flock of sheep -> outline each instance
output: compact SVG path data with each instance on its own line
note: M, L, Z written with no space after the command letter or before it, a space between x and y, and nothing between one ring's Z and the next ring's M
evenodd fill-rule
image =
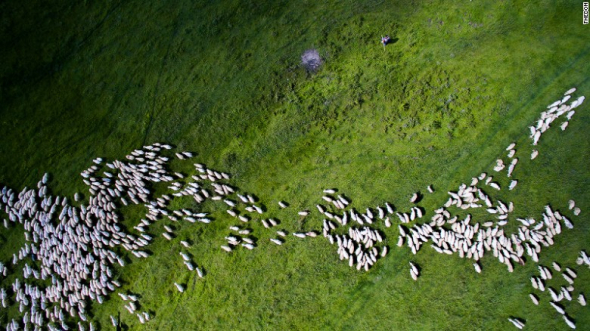
M238 248L252 250L260 246L253 234L257 222L272 235L269 241L279 246L292 238L316 238L321 233L331 244L336 245L339 258L347 261L350 266L368 271L377 261L389 253L384 232L375 227L391 228L397 222L398 235L397 247L407 246L415 255L426 243L439 253L472 259L475 272L482 273L479 261L488 251L512 273L516 264L524 264L527 256L536 263L543 247L553 246L553 238L562 232L562 224L567 228L574 227L570 217L547 205L541 219L512 217L514 204L493 199L490 193L503 188L489 173L481 173L468 184L461 184L456 191L448 192L449 198L444 205L434 211L429 221L421 222L428 211L419 205L422 195L416 191L410 198L411 208L406 212L398 211L389 202L360 212L353 208L350 199L335 189L324 189L323 204L315 205L323 224L320 230L302 230L289 234L277 217L266 217L266 208L255 196L241 192L227 183L229 175L194 163L195 175L190 175L169 171L171 160L188 160L194 156L189 152L171 154L169 145L156 143L131 152L123 161L104 162L101 158L93 159L94 165L80 173L90 192L86 200L77 192L72 203L67 197L53 196L48 192L49 177L46 173L35 188L24 188L20 193L4 186L0 191L0 207L9 218L3 220L6 229L18 223L24 227L24 243L9 262L0 262L0 274L13 285L7 289L0 287L0 301L4 309L17 304L22 320L13 320L6 325L6 330L33 329L68 330L76 320L78 330L96 330L87 313L87 305L92 302L102 303L122 285L113 276L114 265L125 266L126 257L114 252L118 246L138 258L149 258L145 248L155 239L147 233L151 224L165 220L206 225L214 220L206 212L171 208L170 201L180 197L191 197L198 206L208 200L220 202L233 222L221 248L229 254ZM562 269L557 262L552 265L554 271L539 265L539 275L530 279L535 290L545 292L545 281L560 271L567 283L559 290L546 288L551 297L550 303L570 327L575 328L575 324L558 302L573 299L576 272L568 267ZM571 90L542 113L538 123L530 128L533 145L537 145L543 133L548 130L553 122L565 114L569 122L584 96L566 105L575 89ZM195 272L199 278L205 277L205 270L191 259L189 242L177 239L172 227L165 225L162 237L181 246L180 258L189 272ZM145 205L147 214L134 227L136 234L128 233L117 224L122 220L116 210L130 204ZM148 323L152 317L140 306L138 294L118 292L126 310L141 323ZM506 148L506 160L500 158L493 169L495 176L512 176L518 161L514 143ZM456 212L484 209L492 220L478 222L469 214L460 218ZM511 221L520 222L517 233L507 234L503 227ZM409 275L416 281L421 274L418 266L410 261ZM153 187L166 184L169 193L156 196ZM577 263L590 266L590 258L582 251ZM519 328L525 327L524 320L510 317L510 322ZM314 213L307 209L297 212L300 218L313 217ZM581 212L571 200L568 208L575 217ZM185 292L185 285L174 282L174 287L180 292ZM578 293L577 300L582 305L586 305L585 295ZM280 210L289 208L289 203L278 201ZM511 179L508 189L513 190L519 181ZM539 304L540 300L536 294L531 294L532 303ZM112 325L117 326L121 323L111 315ZM531 155L531 161L539 154L535 149ZM564 121L560 128L565 131L568 122ZM430 185L426 191L434 193Z

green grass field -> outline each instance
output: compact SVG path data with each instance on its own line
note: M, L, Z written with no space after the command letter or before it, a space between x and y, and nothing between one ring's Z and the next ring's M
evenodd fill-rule
M582 24L582 1L231 1L63 1L56 3L8 0L0 4L0 183L18 190L35 186L45 172L51 173L51 193L70 197L87 189L79 173L90 166L92 158L121 159L135 148L162 141L196 153L195 161L232 175L231 184L259 197L268 209L268 216L280 218L282 228L291 231L321 229L322 220L317 213L303 222L296 212L321 202L322 188L334 187L351 198L358 211L389 201L402 211L410 210L409 196L421 190L427 221L448 198L447 192L491 169L510 143L517 142L516 190L495 192L493 198L515 202L515 216L540 218L547 203L567 213L567 200L574 199L583 212L572 219L576 227L555 238L555 245L542 250L539 263L549 267L554 260L578 270L575 293L590 293L590 270L574 264L580 250L590 249L590 193L590 153L588 101L578 108L565 132L555 125L541 137L538 159L530 161L529 125L534 125L543 110L571 87L577 87L576 96L590 96L590 26ZM300 240L291 238L281 247L267 241L275 232L253 223L259 248L226 253L219 248L234 221L217 202L198 205L180 201L176 205L211 211L216 221L208 225L175 223L177 238L170 242L160 237L164 220L149 229L156 239L148 248L154 255L140 261L128 253L129 265L115 270L124 290L139 294L142 309L152 312L153 320L143 325L123 308L124 302L114 293L103 305L93 303L89 312L101 329L112 329L108 316L120 314L125 330L501 330L514 328L506 318L513 316L526 320L526 330L563 330L568 328L558 313L548 304L549 294L536 291L543 302L535 307L527 295L534 291L528 279L539 271L532 260L510 272L491 255L482 258L483 274L475 274L471 260L437 253L427 244L414 256L407 247L396 248L398 229L381 227L391 252L368 272L360 272L337 259L336 248L323 238ZM7 264L24 241L22 226L0 230L0 261ZM208 274L202 280L183 266L178 240L195 242L189 252ZM590 329L590 312L575 301L562 303L580 329ZM301 53L313 47L319 51L325 63L316 73L307 73L300 64ZM121 208L125 226L132 231L146 208ZM0 310L0 326L18 316L18 307ZM173 169L194 175L193 162L173 162ZM421 276L415 283L409 276L409 260L421 266ZM396 41L384 49L378 41L386 33ZM513 216L504 230L514 233L518 224ZM547 284L558 288L563 282L559 275ZM172 282L186 284L186 292L178 293ZM499 175L495 178L506 188L510 179ZM287 201L291 207L279 211L278 200ZM13 278L1 279L1 287L8 289ZM478 223L490 216L473 213ZM431 183L436 193L424 193Z

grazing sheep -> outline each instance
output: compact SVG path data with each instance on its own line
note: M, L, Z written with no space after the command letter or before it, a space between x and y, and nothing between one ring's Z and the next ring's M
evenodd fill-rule
M535 305L539 305L538 297L534 294L530 293L532 294L529 294L530 297L532 301Z
M237 194L238 198L244 203L248 203L248 201L247 197L244 196L240 194ZM281 203L280 201L279 204Z
M533 145L537 145L539 140L541 136L541 131L536 131L533 136L532 139L533 137Z
M411 268L411 272L417 276L415 277L419 276L419 271L417 267L411 262L409 262Z
M509 318L508 319L513 325L519 329L522 329L525 325L524 323L517 319Z
M99 167L93 166L80 174L89 188L88 202L78 207L70 206L66 198L48 196L45 176L37 186L38 190L24 190L20 193L4 188L1 192L0 201L9 218L5 221L24 224L26 244L13 255L13 264L21 263L24 279L36 279L57 278L46 288L35 286L37 298L31 284L14 281L13 290L22 313L28 306L45 308L50 303L61 301L61 309L73 317L78 314L81 320L87 321L83 309L90 300L100 303L121 284L115 282L108 262L124 265L123 260L109 249L119 245L138 257L148 257L144 247L153 239L144 233L137 237L119 228L117 224L120 220L116 213L119 198L123 204L144 204L147 208L146 218L134 227L139 231L147 231L150 224L165 216L174 221L181 218L191 222L210 223L206 213L193 214L189 209L169 210L173 197L191 196L200 204L208 199L223 200L230 208L244 202L246 211L262 213L262 208L254 205L255 200L252 196L236 194L239 200L228 200L234 189L217 181L230 177L201 165L195 165L198 176L187 177L182 183L175 180L186 175L166 171L168 158L157 155L161 145L155 144L132 152L128 160L106 163L114 171L101 173ZM524 253L538 263L541 248L554 245L553 237L561 232L561 223L570 229L574 226L568 218L548 208L539 222L529 218L518 219L522 224L516 233L509 236L502 227L514 209L513 203L505 204L500 201L494 206L488 196L475 185L483 183L500 186L483 172L479 177L472 179L470 187L463 183L457 192L451 192L446 207L454 205L459 209L477 208L485 201L487 210L498 218L496 222L472 223L470 215L463 220L453 217L444 207L436 210L431 223L417 224L411 227L399 227L398 247L406 244L414 255L428 240L437 252L473 259L476 272L482 272L478 261L489 250L512 271L514 262L524 264ZM362 225L376 221L369 207L364 215L351 210L340 215L317 204L319 211L332 221L324 220L323 235L332 243L338 243L338 254L352 266L367 270L390 250L386 245L379 250L376 244L383 241L379 232L368 227L348 227L348 234L331 233L350 219ZM559 115L567 114L571 117L574 113L565 105L558 105L543 113L538 127L532 127L531 136L536 144L540 136ZM566 267L562 274L570 285L557 292L548 286L554 308L559 312L558 302L564 299L571 300L576 272ZM251 239L228 236L229 245L221 247L229 253L239 245L247 249L256 247ZM344 209L351 203L341 195L334 199L335 189L326 189L324 200L332 202L336 209ZM544 292L545 287L543 279L551 279L552 275L550 269L540 266L540 277L530 279L534 287ZM174 193L157 197L152 196L150 183L166 182ZM423 216L423 209L415 206L407 213L398 213L401 223L407 223ZM394 208L386 202L384 207L376 207L379 219L383 220L386 227L392 226L388 215L394 214ZM192 265L187 254L179 252L190 271L196 269L201 278L202 271ZM582 251L576 263L590 265L590 258ZM0 300L6 308L10 300L5 290L0 289ZM45 311L50 320L64 320L63 312L50 314ZM419 276L419 269L411 262L410 274L415 281ZM249 235L251 230L231 226L232 230L243 235ZM293 234L301 238L317 236L317 231ZM166 239L173 240L172 227L164 226ZM270 219L261 221L265 227L277 226L277 222ZM569 207L576 216L581 212L571 200ZM511 160L508 171L510 177L518 159ZM138 300L131 295L118 293L123 300ZM204 185L210 185L217 196L211 197ZM193 157L189 152L177 154L181 159ZM141 322L150 320L145 314L136 314ZM0 263L0 273L7 277L7 268ZM33 267L29 260L33 256L41 261ZM421 193L417 192L412 196L411 203L417 202ZM39 293L48 293L47 301L39 300ZM576 299L585 306L585 297L581 293ZM508 149L510 157L514 156L515 151L513 143ZM285 240L272 238L272 242L280 246ZM516 186L517 180L511 180L509 187L510 191ZM134 311L135 305L127 302L126 309ZM538 298L531 293L532 302L538 305ZM180 241L182 247L191 247L186 241ZM42 317L40 312L34 319L39 323ZM525 323L512 318L521 328ZM239 215L238 211L230 209L229 214ZM553 268L560 272L559 265L553 262ZM248 217L240 215L240 220L247 222ZM51 236L56 243L49 243L47 236ZM74 200L79 201L80 195L74 194ZM503 160L498 160L498 164L505 167ZM285 232L277 231L278 235L286 236ZM428 185L427 190L432 193L432 187ZM49 259L53 265L45 265Z
M391 223L389 217L387 217L384 219L384 223L387 228L391 227Z
M571 110L573 111L568 112L567 116L566 117L568 121L572 119L573 115L575 115L575 111Z
M562 131L565 131L569 123L570 122L566 121L562 123L560 127Z
M475 269L475 270L477 273L481 273L482 271L481 267L478 262L474 263L473 264L473 265Z
M487 184L491 187L497 190L501 190L501 188L498 183L494 182L490 182L492 183Z
M393 206L392 206L388 203L386 202L385 204L387 211L389 214L393 214L394 212Z
M551 296L553 301L558 302L562 300L562 296L561 299L556 292L551 288L548 289L548 290Z
M516 186L518 182L517 180L512 180L509 185L509 190L513 190Z
M182 293L184 292L184 287L181 285L175 282L174 283L174 284L178 291Z
M574 209L575 205L575 201L573 200L569 200L568 202L568 206L569 210L570 210Z
M563 221L565 226L569 229L573 229L574 226L573 225L569 219L564 216L562 216L562 221Z
M580 293L578 297L578 301L582 306L586 306L586 301L585 297L583 293Z
M577 274L573 270L569 268L565 268L565 273L567 273L569 277L573 279L577 278Z
M563 315L565 314L565 310L559 305L556 303L552 301L550 301L551 306L553 306L555 310L559 313Z
M571 320L564 314L563 316L562 316L564 320L569 327L573 329L576 329L576 327L575 323Z
M241 245L246 248L250 250L254 249L254 246L252 244L246 243L242 243Z

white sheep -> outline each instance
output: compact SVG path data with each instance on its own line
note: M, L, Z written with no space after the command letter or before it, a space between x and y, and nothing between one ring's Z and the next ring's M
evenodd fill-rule
M481 267L478 262L474 263L473 264L473 265L475 269L475 270L477 273L481 273L482 271Z
M568 90L563 94L565 95L569 95L576 91L576 90L575 86L574 88L572 88Z
M568 316L564 314L563 316L562 316L564 320L569 327L573 329L576 329L576 326L574 322L567 317Z
M565 131L569 123L570 122L567 121L563 122L560 126L561 130L564 131Z
M578 297L578 301L582 306L586 306L586 301L585 297L583 293L580 293Z
M174 283L174 284L179 292L183 293L184 291L184 287L181 285L175 282Z
M570 210L574 209L575 205L575 201L573 200L569 200L568 202L568 206L569 210Z
M509 318L508 319L513 325L519 329L522 329L525 325L524 323L517 319Z
M242 243L241 245L246 248L250 250L254 249L254 246L252 244L246 243Z
M551 306L553 306L555 310L559 313L563 315L565 314L565 310L560 306L556 303L552 301L550 301Z

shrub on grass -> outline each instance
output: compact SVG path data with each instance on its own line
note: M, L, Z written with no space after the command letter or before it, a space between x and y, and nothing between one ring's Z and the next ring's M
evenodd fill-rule
M310 72L314 72L318 70L322 63L322 60L320 56L318 51L315 49L309 49L304 52L301 57L302 63L306 70Z

